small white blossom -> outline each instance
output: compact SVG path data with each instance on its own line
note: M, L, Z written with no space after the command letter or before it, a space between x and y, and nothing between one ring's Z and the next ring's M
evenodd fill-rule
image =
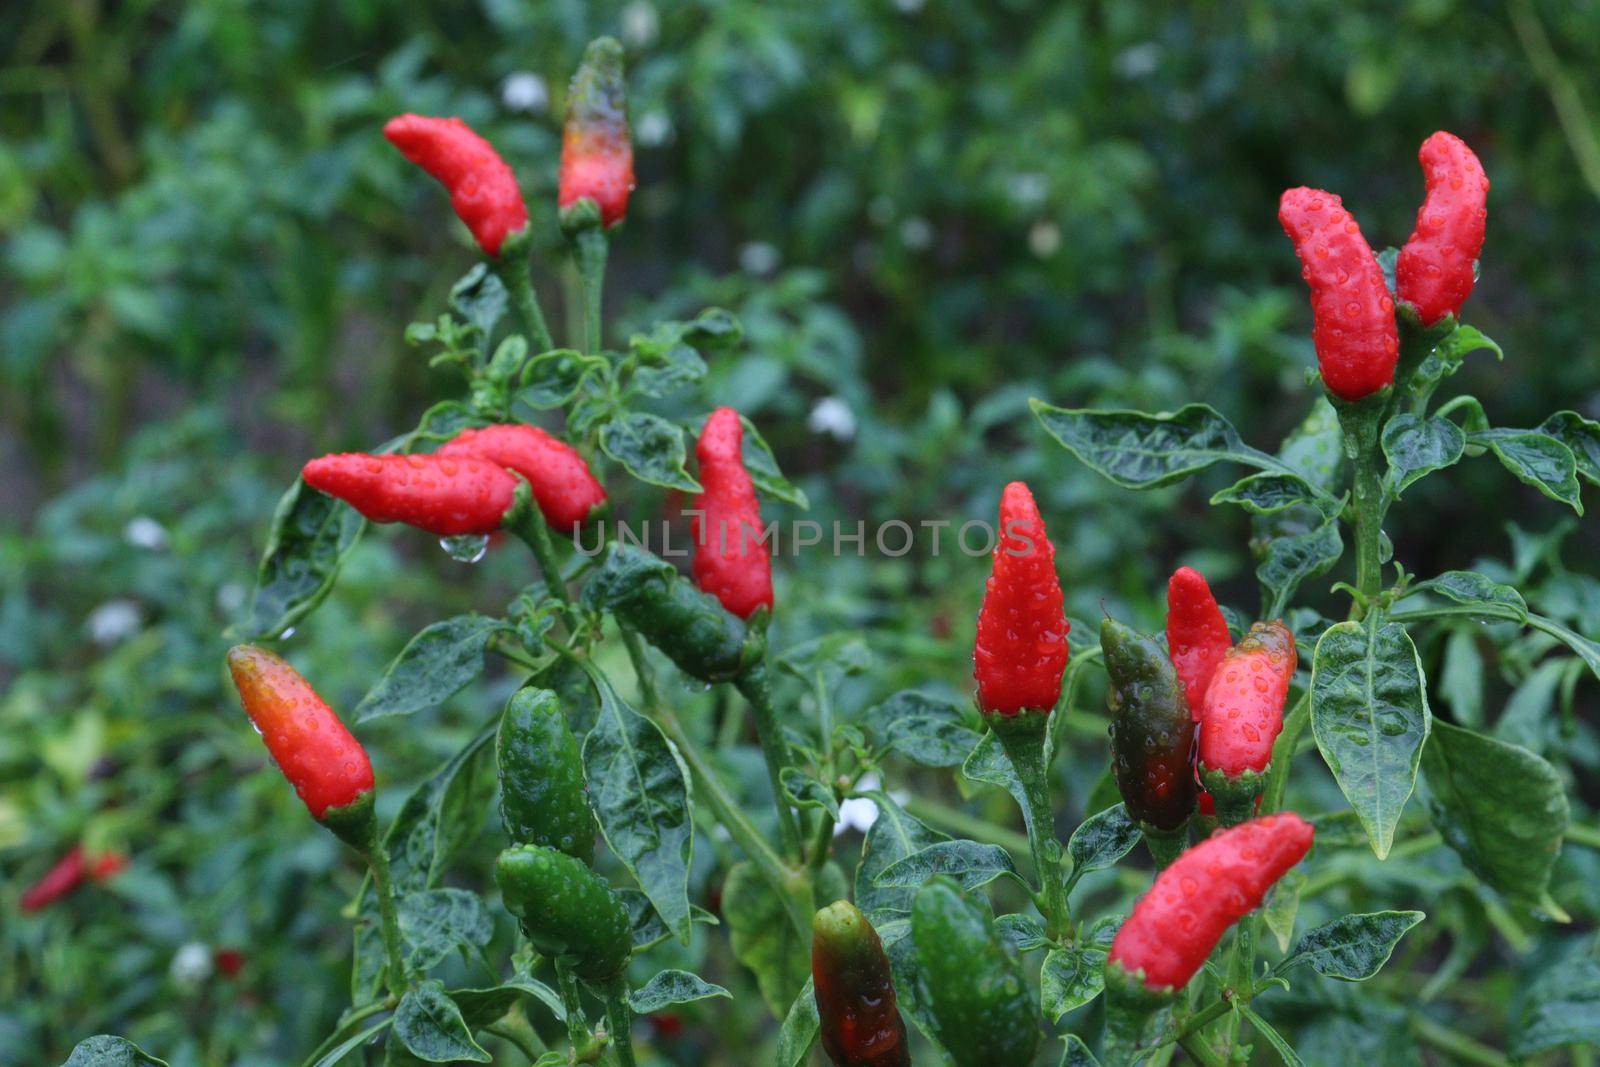
M779 251L773 244L757 241L747 243L741 247L738 258L742 269L751 275L764 276L776 270L782 259Z
M527 71L518 71L507 76L503 81L501 91L503 104L507 109L515 111L538 112L545 110L549 103L549 91L545 80L538 74Z
M635 49L643 49L654 43L659 35L659 15L654 5L645 0L635 0L623 8L620 14L621 36L625 43Z
M167 532L160 522L147 516L136 516L129 521L124 528L123 535L125 540L135 547L158 552L166 548L168 541Z
M807 418L808 429L815 433L828 434L842 441L850 440L854 436L857 426L856 417L846 401L837 396L829 396L821 399L815 404Z
M90 613L86 622L86 627L92 642L102 646L111 646L138 632L142 622L142 614L138 604L132 600L119 598L102 603Z

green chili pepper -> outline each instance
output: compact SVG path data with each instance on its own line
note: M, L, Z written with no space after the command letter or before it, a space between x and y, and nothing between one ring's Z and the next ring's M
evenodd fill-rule
M543 845L522 845L502 852L496 864L495 875L507 907L519 920L523 930L536 949L547 956L569 956L579 977L601 984L617 976L626 964L632 951L631 929L625 906L606 881L577 859Z
M987 906L970 898L949 878L937 877L924 884L914 898L910 930L918 961L922 990L935 1021L939 1040L959 1067L1031 1063L1040 1038L1037 1013L1019 961L1001 938Z
M592 607L610 610L621 624L630 627L663 652L683 671L706 682L736 680L759 655L760 637L752 634L743 621L726 611L715 597L700 591L667 562L637 547L614 543L604 563L585 588L585 601Z
M588 801L580 750L555 692L530 686L515 693L504 711L497 738L497 755L501 790L500 809L505 830L514 844L534 844L552 847L589 865L593 860L596 826Z
M1107 701L1112 720L1110 728L1115 779L1129 814L1156 833L1170 835L1181 828L1196 808L1197 788L1193 767L1196 728L1173 662L1156 640L1108 617L1101 624L1101 644L1109 682Z

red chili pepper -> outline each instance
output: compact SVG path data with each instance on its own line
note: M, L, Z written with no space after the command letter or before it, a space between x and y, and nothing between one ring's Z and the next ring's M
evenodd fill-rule
M1200 968L1228 927L1259 905L1268 888L1304 857L1313 842L1314 828L1294 813L1281 813L1249 821L1217 833L1185 852L1160 874L1120 928L1108 953L1108 971L1113 963L1151 992L1182 989Z
M228 664L244 708L286 778L318 821L369 797L374 787L373 769L365 751L333 711L294 668L276 654L256 646L242 644L228 651Z
M214 951L213 960L217 970L227 978L236 978L243 968L245 963L245 956L240 950L229 948L219 948Z
M1343 207L1339 197L1325 191L1301 187L1283 192L1277 216L1302 263L1302 276L1310 286L1314 320L1314 342L1324 383L1330 392L1345 401L1355 401L1392 384L1399 346L1393 303L1380 266L1351 214Z
M1446 131L1437 131L1422 143L1418 155L1424 173L1426 196L1416 218L1415 229L1400 252L1396 266L1397 291L1401 300L1414 304L1424 324L1431 326L1446 315L1456 315L1474 286L1477 261L1485 238L1487 193L1491 186L1479 159L1463 141Z
M512 505L519 478L494 462L469 456L405 455L349 453L324 456L306 463L301 472L306 484L346 502L373 522L402 522L445 537L495 532Z
M1000 529L978 622L974 651L974 668L979 706L985 713L1011 717L1026 709L1049 713L1058 701L1068 656L1067 634L1070 628L1064 616L1063 595L1054 564L1055 552L1031 492L1020 480L1005 486L999 511Z
M558 206L564 210L582 198L592 199L600 209L602 224L608 228L623 220L631 191L635 188L632 150L625 108L625 88L622 46L612 38L600 38L589 45L570 86L563 135L563 145L559 179Z
M1248 771L1263 772L1270 761L1273 744L1282 727L1283 705L1298 661L1293 635L1281 621L1255 623L1244 639L1228 653L1212 679L1204 701L1200 728L1199 759L1203 771L1219 771L1231 779Z
M656 1013L648 1016L647 1021L656 1035L664 1039L676 1038L683 1033L684 1025L682 1017L674 1013Z
M1181 567L1170 577L1167 592L1167 633L1169 654L1184 688L1192 719L1200 722L1202 703L1213 674L1231 647L1231 639L1226 622L1205 578L1193 568Z
M411 161L424 169L447 189L455 212L467 226L484 252L492 257L498 256L506 237L527 227L528 215L514 173L492 146L459 118L442 118L405 114L390 120L384 127L384 136Z
M128 857L119 851L111 850L94 857L89 863L88 874L91 879L97 882L104 882L113 878L127 869L129 862Z
M570 534L607 501L606 492L576 449L537 427L519 424L504 424L463 430L433 454L440 456L472 456L488 460L519 474L528 481L534 498L551 529Z
M44 908L72 892L83 882L87 874L87 863L85 853L81 845L75 845L52 867L21 895L19 904L22 911L36 911Z
M714 410L703 425L696 448L703 493L695 500L698 513L691 522L696 549L691 571L700 589L715 596L730 613L747 619L760 607L773 607L770 551L763 540L758 500L742 456L743 426L738 412L727 406Z

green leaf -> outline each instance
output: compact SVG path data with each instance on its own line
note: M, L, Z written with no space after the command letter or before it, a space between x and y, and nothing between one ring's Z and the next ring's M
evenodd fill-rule
M1113 866L1131 851L1142 838L1142 832L1136 821L1131 818L1123 804L1117 803L1084 820L1073 833L1068 843L1067 852L1073 864L1069 882L1069 889L1085 874Z
M1535 431L1504 429L1485 429L1468 434L1469 443L1488 447L1508 470L1525 483L1532 486L1551 499L1570 505L1579 516L1583 514L1575 458L1571 450L1555 437Z
M1600 678L1600 645L1578 634L1563 624L1543 616L1529 613L1528 620L1533 627L1561 641L1584 661L1597 678Z
M1317 927L1305 934L1273 972L1280 976L1302 964L1308 964L1322 976L1352 982L1363 981L1376 975L1389 958L1402 936L1426 917L1421 911L1383 911L1344 916Z
M996 917L995 923L1000 932L1012 945L1015 950L1020 953L1028 952L1043 946L1049 942L1042 924L1030 916L1019 914L1007 914Z
M1548 435L1566 446L1573 454L1578 475L1592 484L1600 486L1600 423L1586 418L1571 410L1554 413L1537 427L1537 432Z
M166 1061L151 1056L126 1039L111 1035L98 1035L84 1040L75 1047L63 1067L167 1067Z
M776 1063L778 1067L802 1067L809 1059L811 1050L816 1041L820 1028L820 1018L815 999L813 980L808 977L803 987L794 999L784 1018L778 1035Z
M492 1058L474 1039L457 1006L445 993L442 984L436 980L426 980L407 992L396 1009L393 1021L393 1035L410 1053L420 1059L435 1063L448 1063L464 1060L475 1062L491 1062Z
M998 787L1010 794L1028 819L1029 807L1023 787L1001 743L992 730L987 730L962 764L961 774L969 780Z
M1480 726L1484 718L1483 707L1484 667L1483 658L1478 649L1477 635L1471 628L1459 627L1451 630L1446 642L1437 690L1454 714L1455 719L1470 727Z
M559 1022L566 1019L564 1004L558 992L541 982L525 975L519 975L508 979L500 985L484 989L464 989L450 990L447 995L456 1003L469 1030L474 1031L497 1021L523 996L531 996L545 1006Z
M1378 859L1387 857L1402 810L1413 790L1423 746L1428 736L1431 718L1426 697L1424 676L1415 646L1401 625L1381 622L1375 612L1364 622L1343 622L1329 628L1318 641L1313 658L1310 717L1317 745L1340 787L1361 820Z
M736 959L754 974L763 999L775 1017L782 1016L810 975L809 943L800 940L781 900L749 861L740 861L730 869L723 887L721 914L729 931L730 946Z
M1592 935L1583 939L1560 961L1537 972L1531 983L1521 990L1509 1017L1510 1038L1508 1052L1520 1058L1565 1045L1600 1045L1600 948Z
M947 836L927 827L910 815L885 792L866 793L877 804L878 814L867 832L855 875L854 892L856 904L875 926L881 928L889 921L909 914L915 889L878 887L876 877L890 865L937 842L949 840Z
M576 396L589 376L605 366L604 360L569 349L556 349L538 355L525 365L520 377L520 386L513 399L513 414L527 422L529 413L518 409L523 405L534 413L564 406Z
M1301 891L1306 881L1306 875L1297 867L1289 871L1270 888L1262 907L1262 917L1265 924L1276 940L1280 951L1286 952L1291 942Z
M757 491L765 496L791 504L802 509L809 509L808 496L783 475L768 444L752 422L741 414L741 420L744 430L742 457L745 466Z
M1263 472L1249 475L1232 485L1213 494L1209 502L1213 505L1230 503L1238 505L1251 514L1260 515L1272 514L1300 505L1314 506L1328 502L1329 498L1318 495L1309 484L1299 476L1277 472Z
M1302 582L1326 573L1340 558L1344 550L1337 518L1330 518L1314 529L1294 535L1272 538L1263 547L1263 554L1256 569L1256 577L1269 594L1268 618L1279 617Z
M1424 756L1425 779L1432 819L1447 843L1479 878L1503 895L1564 917L1561 909L1548 898L1548 884L1571 815L1560 775L1552 765L1527 749L1443 722L1435 724L1434 736Z
M344 1061L346 1057L392 1025L393 1016L382 1018L342 1040L316 1060L309 1063L305 1067L334 1067Z
M966 890L975 889L1001 876L1020 878L1008 853L1002 847L966 840L954 840L935 843L890 864L877 875L873 883L880 888L914 889L935 875L946 875L954 879Z
M1515 588L1495 581L1479 573L1467 571L1447 571L1436 577L1413 585L1407 593L1427 592L1436 594L1463 605L1487 604L1510 609L1520 621L1526 623L1528 616L1527 606L1522 596Z
M1083 944L1075 944L1050 950L1045 957L1040 974L1041 1008L1046 1018L1055 1024L1068 1012L1090 1002L1101 994L1104 988L1104 971L1107 954L1105 949Z
M1149 489L1171 484L1221 461L1257 463L1264 457L1243 444L1235 428L1220 414L1205 404L1188 404L1174 413L1149 414L1135 411L1072 410L1052 406L1034 398L1029 406L1050 436L1090 468L1121 487L1132 489Z
M1466 434L1448 419L1434 418L1424 419L1408 412L1394 417L1384 426L1380 443L1389 467L1385 475L1385 491L1391 499L1398 499L1405 489L1428 474L1452 466L1462 458L1466 445Z
M1061 1035L1064 1043L1063 1053L1058 1067L1100 1067L1100 1063L1080 1037L1073 1034Z
M665 397L704 378L708 369L700 355L687 345L677 344L669 348L658 364L640 366L634 373L630 381L630 388L641 394L652 397Z
M836 824L839 818L839 808L833 790L825 784L796 767L785 767L782 772L780 780L787 797L795 806L803 808L817 808L827 812Z
M298 478L276 507L261 561L248 622L242 635L257 639L276 639L312 612L332 589L342 563L366 526L363 517L340 501L314 490Z
M354 711L354 722L362 723L386 716L410 714L442 703L483 672L485 649L493 635L508 628L503 620L471 613L433 623L414 636L388 666Z
M407 959L411 969L425 972L459 946L465 949L487 946L492 934L492 921L481 899L470 891L458 888L439 888L408 893L397 900L396 907L402 938L410 950Z
M508 294L500 277L492 271L486 263L478 262L452 286L449 296L450 307L475 328L485 342L505 313L508 303Z
M675 748L656 725L624 703L598 669L588 669L601 703L596 722L584 740L582 752L590 802L608 845L638 882L667 926L684 945L689 943L691 916L687 894L688 870L692 855L692 809L689 776Z
M680 970L668 969L657 973L643 987L633 990L628 997L629 1005L635 1013L645 1015L660 1011L667 1007L715 997L731 998L731 994L722 987L705 981L692 973Z
M1504 360L1504 354L1499 345L1471 325L1459 325L1438 342L1413 375L1408 387L1414 396L1427 396L1438 382L1458 371L1466 356L1472 352L1486 349L1494 352L1497 359Z
M897 693L869 711L864 718L865 726L877 740L899 755L928 767L949 767L962 766L982 738L970 725L960 706L953 701L912 690Z
M601 434L601 448L636 478L647 483L694 493L702 492L702 486L685 471L686 449L682 429L657 415L639 412L628 412L606 424Z

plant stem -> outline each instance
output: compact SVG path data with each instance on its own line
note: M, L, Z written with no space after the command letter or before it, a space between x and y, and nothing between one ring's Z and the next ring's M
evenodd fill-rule
M499 256L493 262L493 266L506 288L510 302L528 330L530 343L536 354L548 351L555 346L532 285L528 239L508 238Z
M1419 1013L1412 1017L1412 1028L1418 1038L1450 1054L1454 1061L1484 1065L1484 1067L1508 1067L1512 1061L1500 1052L1430 1018Z
M387 956L386 986L395 998L404 996L408 983L401 951L402 942L394 898L388 853L382 842L375 842L366 854L379 907L381 935Z
M509 1013L495 1024L485 1027L486 1031L507 1041L519 1050L528 1060L530 1064L538 1060L543 1051L542 1043L522 1013L518 1011L514 1014Z
M772 702L769 677L764 658L734 684L750 703L778 814L779 829L785 853L792 859L800 859L800 835L797 818L786 797L781 780L782 773L791 763L791 756Z
M1370 603L1382 589L1381 543L1383 514L1383 496L1380 467L1376 453L1375 425L1372 439L1359 443L1360 452L1354 459L1355 465L1352 488L1352 503L1355 513L1355 531L1357 567L1356 586ZM1352 617L1359 619L1364 613L1364 606L1358 601L1352 610Z
M1600 831L1582 824L1570 823L1566 831L1566 839L1580 845L1593 849L1600 849Z
M1197 1034L1188 1034L1178 1037L1177 1042L1194 1061L1206 1067L1226 1067L1227 1061L1220 1056L1216 1051Z
M662 705L653 670L649 664L646 652L638 635L631 629L619 623L619 630L626 650L635 673L642 701L651 709L659 709Z
M1061 847L1055 836L1053 809L1049 793L1046 752L1048 737L1048 717L1027 711L1005 720L997 717L992 724L1022 786L1026 802L1025 824L1040 886L1047 933L1054 939L1070 930L1070 914L1061 867Z
M1249 987L1253 975L1255 954L1255 924L1259 914L1253 912L1248 914L1236 925L1234 942L1228 970L1228 981L1231 988L1237 989ZM1228 1014L1225 1027L1225 1047L1231 1050L1237 1047L1241 1016L1237 1011Z
M569 1042L575 1051L585 1044L590 1037L582 1004L578 983L570 962L564 957L557 957L553 962L566 1015L566 1025Z
M596 354L603 347L602 330L602 301L604 278L608 253L608 240L603 229L598 225L583 227L570 237L572 244L575 264L579 275L583 307L583 352Z
M1269 814L1280 809L1286 790L1288 774L1300 735L1309 721L1310 695L1308 690L1295 703L1284 718L1283 727L1274 745L1261 800L1260 814Z
M631 1011L626 999L625 979L618 977L615 988L608 991L604 998L606 1020L612 1045L616 1052L620 1067L635 1067L635 1058L631 1043Z
M528 545L535 558L551 596L563 603L570 603L570 594L566 586L546 522L530 497L524 497L526 489L519 486L518 499L506 521L509 529Z

